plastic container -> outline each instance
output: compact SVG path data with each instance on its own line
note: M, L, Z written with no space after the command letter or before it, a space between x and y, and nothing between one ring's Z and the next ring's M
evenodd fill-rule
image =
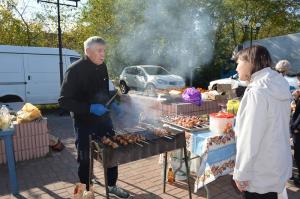
M9 109L4 105L2 105L0 111L0 130L5 130L9 128L11 124L11 117L9 111Z
M227 105L227 112L230 113L234 114L235 115L237 114L240 102L239 100L228 100Z
M213 113L209 115L210 117L210 131L218 135L223 135L228 127L229 126L234 126L234 114L229 113L225 112L219 112L217 113Z

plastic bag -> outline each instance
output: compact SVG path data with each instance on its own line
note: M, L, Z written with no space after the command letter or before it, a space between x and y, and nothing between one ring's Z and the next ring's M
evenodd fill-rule
M185 102L189 102L195 104L199 106L202 104L202 100L200 91L196 89L193 87L191 88L189 88L185 89L182 95L182 97Z
M283 191L283 192L278 194L278 199L288 199L288 194L287 193L286 186Z
M92 191L86 191L86 185L81 183L77 183L75 186L73 198L76 199L94 199L94 194L92 186L90 189Z
M0 111L0 130L5 130L9 128L11 124L11 116L9 112L9 109L4 105L2 105Z
M17 116L17 123L21 123L30 122L34 120L38 119L42 117L41 113L39 109L33 105L29 103L26 103L21 110L22 111L18 111Z

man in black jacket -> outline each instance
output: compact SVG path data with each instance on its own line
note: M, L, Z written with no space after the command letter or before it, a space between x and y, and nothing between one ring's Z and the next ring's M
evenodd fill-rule
M109 112L105 105L105 104L109 99L109 80L106 66L104 62L106 45L104 40L100 37L95 36L87 39L84 43L85 56L71 65L66 72L62 86L59 101L60 106L64 109L70 111L74 121L74 126L76 137L76 142L75 142L78 153L78 163L79 161L78 175L81 183L87 184L86 185L89 190L89 135L93 135L93 138L99 139L106 135L113 135L113 127ZM114 167L107 170L109 191L110 195L115 195L120 198L128 198L130 195L122 189L116 186L116 183L118 175L118 167Z
M295 99L296 105L295 111L292 117L291 124L291 132L293 136L294 148L294 157L298 171L299 175L300 173L300 98L300 90L297 90L293 92L293 95ZM298 175L298 178L294 178L294 184L299 187L300 185L300 179ZM297 73L298 83L300 86L300 72L298 75Z

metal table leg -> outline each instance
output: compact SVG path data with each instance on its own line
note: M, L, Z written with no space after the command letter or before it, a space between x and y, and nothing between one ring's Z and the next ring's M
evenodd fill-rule
M163 186L163 193L165 193L166 189L166 182L167 168L167 152L163 155L165 156L164 159L164 171Z
M18 194L19 192L18 184L17 179L15 163L13 148L12 135L10 135L4 137L5 147L6 154L8 167L9 172L10 186L11 189L13 194Z
M91 134L89 137L89 179L87 187L86 186L87 191L89 191L91 186L93 174L93 152L94 152L92 140Z
M204 185L204 187L206 191L206 195L207 197L205 198L210 199L211 199L209 190L207 185Z
M190 174L189 170L188 161L187 151L186 147L182 148L184 149L184 157L186 169L187 175L188 190L189 192L189 199L192 199L191 187L190 182Z

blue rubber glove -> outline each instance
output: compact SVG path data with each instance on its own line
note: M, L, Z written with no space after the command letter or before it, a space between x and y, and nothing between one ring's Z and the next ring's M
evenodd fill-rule
M111 107L111 109L115 112L117 116L120 116L122 114L122 110L120 106L121 105L116 104L118 103L113 102L110 107Z
M91 104L90 109L90 113L94 114L98 116L102 116L103 115L107 112L109 111L106 107L101 104Z

